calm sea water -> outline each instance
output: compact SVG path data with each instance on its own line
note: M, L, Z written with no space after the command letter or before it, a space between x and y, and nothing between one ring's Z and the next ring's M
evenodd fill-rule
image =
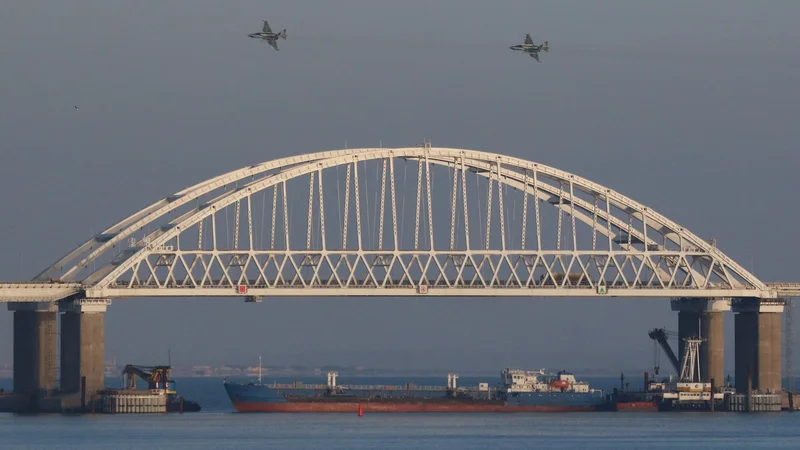
M605 413L425 414L367 414L360 418L355 414L240 414L233 412L222 386L222 379L211 378L179 379L178 389L185 396L201 403L203 412L153 416L137 415L85 415L81 416L49 415L27 416L0 413L0 449L40 448L121 449L145 448L240 449L258 448L347 449L387 448L444 449L577 448L649 449L702 447L706 450L738 448L798 448L800 440L800 413L748 414L716 413ZM395 378L342 378L340 382L389 384L407 381ZM620 380L588 379L598 387L611 388ZM438 378L416 378L419 384L443 384ZM463 377L463 385L471 384L478 379ZM8 387L11 380L0 380L0 386ZM109 385L118 385L119 379L108 380Z

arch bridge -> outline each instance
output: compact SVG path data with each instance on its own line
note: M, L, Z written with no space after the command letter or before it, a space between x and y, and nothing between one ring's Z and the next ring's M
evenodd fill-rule
M365 296L606 297L673 298L673 308L680 311L683 337L706 330L706 373L721 378L721 313L732 306L739 312L736 329L758 329L759 320L768 321L780 344L780 322L772 317L783 310L782 296L800 291L795 284L767 285L706 240L650 208L618 192L584 178L543 164L483 151L433 147L427 143L419 147L350 149L287 157L232 171L168 196L123 219L77 247L27 282L0 284L0 297L15 312L15 343L43 340L41 329L49 327L56 308L75 313L78 319L62 319L62 336L73 327L79 339L85 328L102 329L102 313L111 299L142 297L240 297L255 303L266 297ZM55 386L54 368L45 364L38 381L20 390ZM748 350L740 372L737 356L737 380L758 361L760 347ZM78 368L65 364L74 376L61 377L74 391L84 369L79 356ZM755 387L774 388L774 364L758 373L765 381ZM62 342L62 373L65 367L64 352L83 344ZM780 389L780 354L778 350L778 385Z

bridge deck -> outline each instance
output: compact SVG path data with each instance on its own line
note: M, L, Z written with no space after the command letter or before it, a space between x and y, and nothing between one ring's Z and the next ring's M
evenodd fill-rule
M172 285L166 287L150 286L130 288L121 286L101 289L86 287L79 283L35 282L0 283L0 302L52 302L83 294L88 298L186 297L312 297L367 296L401 297L408 296L461 297L635 297L658 298L685 297L758 297L765 298L800 297L800 283L768 283L769 292L765 293L751 289L698 289L684 288L667 289L643 287L608 286L605 293L590 285L560 286L551 285L525 287L515 286L448 286L444 283L422 287L403 283L382 287L361 283L349 287L327 286L305 286L300 283L272 286L263 285L233 286L215 283L197 287Z
M84 290L82 284L78 283L38 282L13 282L9 283L0 283L0 302L51 302L61 300L81 293Z
M296 286L248 288L244 293L232 287L207 286L195 288L119 288L87 289L86 293L88 298L178 297L353 297L357 296L386 297L428 296L435 297L526 297L530 298L563 297L589 298L606 297L664 298L683 297L752 297L769 298L771 294L755 290L737 289L699 289L609 288L604 295L599 293L596 288L576 287L536 287L530 288L508 287L430 287L422 291L417 287L400 286L392 287L349 287L345 288L317 286L313 287Z
M796 282L774 282L770 283L766 283L768 287L776 292L776 296L780 298L785 297L800 297L800 283Z

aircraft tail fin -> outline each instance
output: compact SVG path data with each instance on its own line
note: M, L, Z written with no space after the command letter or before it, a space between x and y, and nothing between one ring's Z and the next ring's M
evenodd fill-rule
M545 51L549 51L549 45L548 41L544 41L544 42L541 46L542 50Z
M286 29L284 29L280 32L279 36L283 39L286 39L287 37L287 33Z

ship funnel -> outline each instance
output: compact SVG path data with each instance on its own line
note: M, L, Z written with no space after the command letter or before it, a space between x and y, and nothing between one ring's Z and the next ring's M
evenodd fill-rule
M328 372L327 377L327 388L332 389L336 387L336 379L338 376L338 372Z
M457 384L456 380L459 378L458 374L453 373L449 373L451 374L448 374L448 383L447 385L448 389L454 390L457 388Z

